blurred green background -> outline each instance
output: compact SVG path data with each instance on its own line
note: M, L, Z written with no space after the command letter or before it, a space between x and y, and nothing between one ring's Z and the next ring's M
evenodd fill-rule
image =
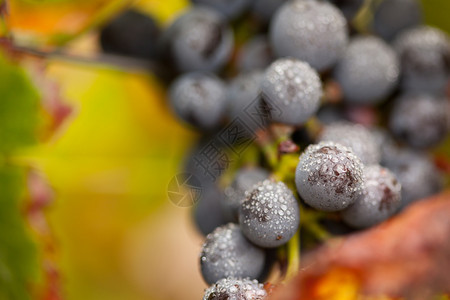
M167 184L178 171L180 162L196 139L196 134L178 123L167 108L164 88L152 74L137 70L126 70L99 63L86 63L51 57L45 60L45 77L59 85L62 99L74 109L68 120L45 142L21 150L17 155L17 160L43 172L55 192L56 200L46 211L56 244L55 259L62 275L61 280L63 299L81 300L118 299L132 300L199 299L205 286L198 270L198 254L202 239L193 226L189 209L175 207L167 199ZM22 44L33 45L69 42L67 51L90 56L97 51L95 30L90 30L126 5L130 1L78 1L58 0L36 1L10 0L10 24ZM174 15L188 5L188 0L145 0L133 2L135 6L155 16L163 24L169 22ZM450 0L423 0L426 22L450 32Z

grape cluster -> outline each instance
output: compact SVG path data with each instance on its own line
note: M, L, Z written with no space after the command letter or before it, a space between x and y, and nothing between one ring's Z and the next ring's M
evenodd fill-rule
M193 215L197 227L206 237L199 258L201 272L208 287L203 299L232 299L253 300L266 299L268 295L262 284L277 262L283 277L300 251L299 240L319 243L323 237L313 235L321 230L333 234L347 234L374 226L393 216L412 203L440 191L443 185L442 177L429 151L446 139L450 128L450 106L446 92L450 76L450 42L447 34L439 29L423 25L421 7L417 0L386 0L370 3L360 0L192 0L192 5L164 29L141 12L126 12L103 29L100 40L105 52L157 60L173 75L168 81L168 104L177 117L204 135L185 161L184 171L195 176L202 184ZM365 15L367 9L373 16L365 28L358 28L353 20ZM232 154L234 159L223 159Z

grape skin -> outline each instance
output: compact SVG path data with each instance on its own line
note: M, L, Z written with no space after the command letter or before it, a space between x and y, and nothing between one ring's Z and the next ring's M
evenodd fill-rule
M398 34L407 29L422 24L422 10L419 1L415 0L384 0L375 8L372 26L375 33L384 39L390 41Z
M359 199L354 203L341 212L342 219L349 225L356 228L367 228L384 221L395 213L401 205L401 186L396 177L389 170L378 165L365 166L364 172L365 180L363 193Z
M273 55L268 39L265 35L256 36L244 44L239 53L237 59L237 65L238 69L242 72L247 72L257 70L264 69L270 65L273 60Z
M246 191L251 191L253 186L263 181L269 177L269 172L264 169L260 168L247 168L245 167L238 170L231 185L225 189L225 194L224 203L225 209L228 213L234 220L238 220L238 215L239 209L241 202L245 200L246 196Z
M327 0L337 6L342 12L348 21L351 21L356 15L364 3L364 0Z
M248 8L252 0L226 0L228 1L220 0L191 0L192 3L196 5L201 5L206 6L215 10L219 13L223 14L227 19L233 19L243 14Z
M203 300L261 300L266 299L267 293L264 288L262 284L255 280L251 280L247 278L243 279L238 279L230 277L220 280L206 290L204 295Z
M157 47L159 36L161 31L157 23L150 17L138 11L130 9L124 12L114 19L111 22L101 29L100 36L100 44L104 52L146 59L158 59L159 54L158 45Z
M381 39L371 36L359 36L352 39L344 55L339 61L334 72L335 78L340 85L342 91L344 96L344 100L350 103L361 104L377 104L391 93L397 83L400 71L400 64L395 51Z
M221 15L212 10L205 7L196 6L191 9L176 19L170 27L166 31L163 38L162 44L170 53L175 64L179 71L183 72L198 71L204 71L215 72L220 70L228 61L232 53L234 43L232 31Z
M206 240L202 247L200 258L201 271L204 279L208 284L212 284L221 279L226 278L231 276L240 278L244 278L248 277L254 279L259 277L263 270L265 265L265 251L253 245L245 238L237 224L230 223L216 229L211 233L207 235Z
M361 125L343 121L329 124L330 125L325 126L319 138L319 141L331 141L347 147L352 150L354 154L360 158L363 163L367 165L379 163L381 156L380 149L372 133L367 129Z
M283 58L277 60L270 65L267 69L264 76L261 88L265 102L272 109L272 113L271 117L273 121L286 124L297 125L305 123L317 110L320 104L320 99L322 95L322 86L318 73L306 63L293 58Z
M396 99L390 117L389 126L394 135L406 142L411 146L415 148L429 148L438 144L444 140L448 132L448 124L450 117L450 106L448 102L445 98L431 96L424 94L407 94Z
M450 76L450 41L447 35L439 29L427 26L422 26L413 28L402 33L398 37L394 42L394 46L401 61L401 87L404 92L419 92L430 93L439 95L445 92L445 88Z
M299 209L298 204L293 194L283 182L278 182L266 180L254 186L252 191L246 193L246 198L241 204L239 215L239 223L245 236L253 243L261 247L270 248L277 247L284 244L290 240L297 230L300 222Z
M333 66L343 54L348 42L348 34L346 20L340 11L334 6L328 2L318 1L295 0L286 2L276 13L272 20L269 33L271 44L275 53L279 57L294 57L306 62L319 71L323 71Z
M213 75L204 73L195 72L182 75L170 86L170 103L176 115L186 122L201 129L210 130L218 126L222 120L227 103L226 86L219 78Z
M360 197L363 187L363 165L360 159L354 155L350 149L342 145L331 142L323 142L308 146L302 155L296 169L295 180L298 192L304 201L309 205L321 211L339 211L344 209L354 202Z
M255 71L251 72L240 74L231 81L228 86L227 93L228 101L227 99L228 107L228 111L229 119L232 120L239 118L248 128L255 129L262 124L256 124L251 115L247 110L252 107L257 107L258 105L262 105L260 94L261 94L261 85L264 74L262 71Z
M224 200L225 195L219 188L212 184L210 186L201 186L201 193L199 197L198 202L195 207L193 215L194 221L197 227L202 234L206 236L208 234L218 227L226 224L232 220L228 217L223 208L221 204Z
M402 186L402 203L401 207L403 208L416 201L427 197L439 192L442 188L443 180L439 172L428 157L422 153L402 149L385 162L386 167L395 174Z

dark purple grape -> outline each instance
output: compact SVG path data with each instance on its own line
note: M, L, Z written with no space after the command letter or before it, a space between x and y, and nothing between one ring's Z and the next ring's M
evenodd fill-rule
M391 112L389 125L392 133L400 139L406 142L411 146L417 148L428 148L436 145L443 141L447 135L448 131L448 124L450 117L450 106L447 99L423 94L411 94L404 95L396 99L392 112Z
M200 71L209 71L214 72L220 70L230 58L234 43L232 31L222 16L213 10L208 8L207 7L194 7L176 19L174 23L167 29L164 35L162 43L167 52L168 50L175 65L181 72Z
M320 142L322 143L310 145L300 157L300 160L296 170L295 181L297 188L299 194L307 204L319 210L326 211L338 211L344 209L353 203L360 197L363 187L363 165L358 157L356 157L350 149L344 146L330 142Z
M204 279L208 284L212 284L223 278L231 277L244 278L248 277L254 279L258 278L264 269L265 261L265 251L251 244L243 235L238 225L230 223L216 229L211 233L207 235L205 243L203 245L200 257L200 261L201 271Z
M209 74L197 72L187 73L179 77L170 87L170 103L176 115L184 121L198 128L206 130L211 130L218 127L226 113L227 100L226 85L216 76Z
M194 209L194 220L197 227L202 234L206 235L210 233L215 229L220 226L224 225L233 220L228 217L224 210L222 206L225 196L223 192L213 184L208 186L202 186L201 189L200 195L197 200L198 201Z
M370 131L361 125L348 122L336 122L325 126L319 138L320 141L329 141L338 143L351 149L355 155L359 157L364 164L377 164L380 160L380 150L375 139Z
M363 5L364 4L364 0L330 0L328 1L334 4L334 5L340 9L348 21L351 21L356 15Z
M158 59L158 41L161 31L158 25L151 17L136 10L131 9L122 13L100 30L100 44L104 52L146 59Z
M406 31L399 35L394 42L394 46L399 56L401 63L401 88L407 92L421 92L437 94L443 94L450 77L450 41L446 33L438 29L427 26L421 26Z
M365 181L362 196L354 203L341 212L342 217L345 222L351 226L357 228L366 228L377 224L385 220L394 214L401 205L401 186L396 177L389 170L378 165L365 166L364 173Z
M252 191L253 186L263 181L269 177L269 172L261 168L246 167L237 171L237 172L231 185L225 189L225 197L223 203L227 211L233 220L238 220L238 214L241 202L245 200L246 196L246 191Z
M271 109L271 119L276 122L295 125L303 124L316 112L320 104L320 99L322 95L322 85L318 73L306 63L296 59L290 58L283 58L275 61L268 67L265 73L261 88L264 100Z
M306 62L319 71L322 71L332 67L343 54L348 42L348 34L346 20L340 11L333 5L324 1L315 1L295 0L287 2L278 9L272 20L270 27L270 37L271 45L276 56L281 57L294 57Z
M203 5L207 7L211 8L222 14L229 19L233 19L243 14L248 8L252 0L191 0L192 3L198 5Z
M237 61L237 66L240 71L245 72L264 69L269 66L273 59L273 54L267 37L263 35L259 35L254 37L243 45L243 46L238 54Z
M243 73L234 78L230 83L227 90L228 104L228 115L230 120L233 121L237 119L252 133L258 128L263 126L263 122L259 122L252 113L256 109L261 108L263 104L261 96L261 85L264 74L262 71L252 71L254 72Z
M298 204L292 192L283 182L277 182L270 180L266 180L254 186L252 191L246 193L246 198L241 204L239 215L239 222L243 233L250 241L259 246L267 248L277 247L284 244L289 241L298 229L300 218Z
M384 0L375 8L372 27L376 34L387 40L391 40L398 34L406 29L422 24L422 9L419 0Z
M402 150L388 160L385 164L397 177L402 187L402 207L404 208L413 202L427 197L437 193L442 189L443 179L441 175L432 162L426 155L408 150Z
M206 290L204 295L203 300L263 300L267 298L267 293L264 288L263 284L259 284L257 280L243 279L238 279L229 277L231 278L221 279Z
M345 101L356 104L377 104L386 98L393 90L397 84L400 71L400 64L397 56L394 50L382 40L373 36L357 36L351 40L349 45L343 57L339 60L334 72L334 76L336 80L340 85L343 95Z
M251 9L252 13L261 21L264 23L269 23L275 13L284 3L288 2L288 0L254 0Z

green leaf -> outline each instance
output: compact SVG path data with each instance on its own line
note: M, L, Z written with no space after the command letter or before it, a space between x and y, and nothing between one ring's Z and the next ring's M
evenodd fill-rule
M36 141L36 130L38 121L39 105L39 95L24 70L10 62L7 61L4 56L0 53L0 153L9 154L18 148L32 144Z
M21 213L20 204L20 200L23 196L22 192L24 184L24 170L16 167L1 167L0 170L0 261L0 299L18 300L27 299L31 299L29 292L29 285L36 277L38 270L36 246L32 241L26 227L24 219Z

